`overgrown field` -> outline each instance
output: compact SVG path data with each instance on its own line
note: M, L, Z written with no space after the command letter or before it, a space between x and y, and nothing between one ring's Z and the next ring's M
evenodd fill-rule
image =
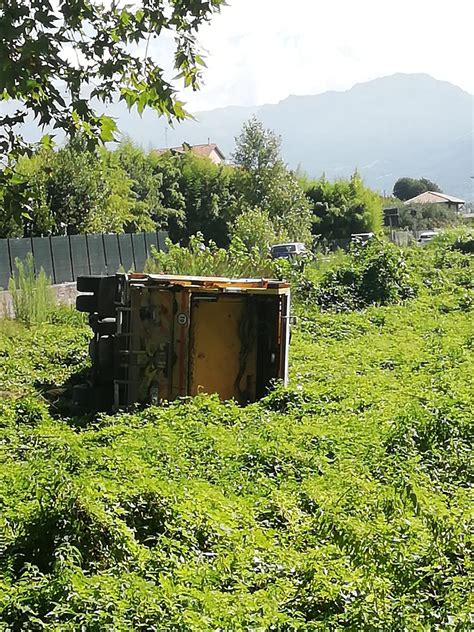
M474 395L474 264L472 254L440 246L409 255L408 263L417 283L417 297L400 304L339 313L321 311L309 301L298 308L300 319L292 341L290 388L278 387L260 403L243 408L206 396L162 407L83 419L60 416L59 388L85 367L88 329L79 318L58 312L54 323L28 328L5 322L0 331L1 448L0 459L0 628L4 630L243 630L472 630L472 455Z

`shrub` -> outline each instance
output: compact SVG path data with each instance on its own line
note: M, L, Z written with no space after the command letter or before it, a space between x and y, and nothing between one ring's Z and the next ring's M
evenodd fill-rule
M225 276L229 277L252 276L273 276L273 261L266 255L261 253L256 246L249 249L239 238L234 237L228 249L220 248L211 240L206 244L201 233L190 237L189 244L186 248L168 241L168 252L160 252L152 248L152 254L144 267L147 272L201 276Z
M14 260L17 270L17 275L11 277L9 284L9 290L11 294L16 319L28 325L37 324L47 321L55 303L50 286L50 282L42 268L37 276L35 273L33 258L30 252L24 263L18 259Z
M331 270L325 274L315 293L316 302L324 309L331 309L337 311L343 311L362 308L372 304L379 304L384 305L411 298L416 294L415 283L408 271L405 259L400 249L394 245L374 238L365 244L355 244L351 247L350 256L346 263L337 269Z

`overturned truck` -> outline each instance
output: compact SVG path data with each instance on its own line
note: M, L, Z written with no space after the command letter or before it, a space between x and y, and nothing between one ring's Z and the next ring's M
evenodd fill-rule
M287 282L264 279L241 279L143 274L118 274L104 277L86 276L78 277L76 307L80 311L89 313L89 322L94 334L89 347L92 364L90 383L76 387L74 396L77 402L104 409L120 409L135 403L157 403L200 393L217 393L221 399L234 399L242 404L254 401L264 396L274 380L287 381L290 320L290 288Z

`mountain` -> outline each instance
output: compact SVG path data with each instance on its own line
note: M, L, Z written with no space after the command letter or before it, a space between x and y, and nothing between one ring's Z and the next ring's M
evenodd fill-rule
M226 155L230 156L243 123L254 114L267 126L281 135L283 158L293 170L299 167L310 176L319 176L324 172L328 178L349 177L356 167L370 187L390 193L396 180L401 176L425 177L436 182L446 193L468 200L474 200L474 149L474 97L456 86L423 74L396 74L357 85L344 92L331 91L312 96L291 96L276 104L251 107L227 107L195 114L195 120L189 120L170 128L152 112L146 110L141 118L134 112L128 112L123 102L110 106L106 113L116 118L121 132L146 149L180 145L185 141L192 144L215 142ZM23 132L29 141L41 135L33 121L25 125ZM6 107L0 104L0 111Z
M116 113L121 131L147 148L178 145L185 141L192 144L202 143L211 138L228 156L244 121L254 114L267 126L282 136L282 155L291 168L299 167L312 176L319 176L324 172L328 178L348 177L357 167L368 185L380 191L391 192L394 182L401 176L426 177L437 182L446 193L473 200L474 166L474 97L458 87L423 74L396 74L360 84L344 92L332 91L313 96L291 96L276 104L251 107L228 107L195 114L195 121L187 121L166 132L164 123L149 111L141 119L118 108Z

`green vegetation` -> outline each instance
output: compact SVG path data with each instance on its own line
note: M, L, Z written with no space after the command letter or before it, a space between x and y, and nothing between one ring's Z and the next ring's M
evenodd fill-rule
M290 387L277 386L263 401L244 408L205 395L163 406L81 418L64 416L61 390L86 371L89 330L78 313L57 311L54 322L28 328L9 320L0 327L0 617L4 630L292 630L472 630L472 458L474 391L474 265L471 234L442 236L435 244L405 252L406 276L401 281L417 287L417 296L391 294L387 303L378 295L361 311L323 311L309 298L295 306L300 319L292 338ZM318 287L341 267L364 275L379 260L378 288L393 286L395 250L374 247L365 254L339 255L308 267L306 279Z
M241 240L234 238L227 249L217 247L215 243L211 241L206 245L201 234L191 237L187 247L183 247L168 241L166 253L152 248L152 255L146 264L145 271L151 273L180 274L202 276L247 277L275 277L275 263L270 259L267 252L262 255L259 249L255 247L249 250Z
M408 200L428 191L437 192L441 192L441 190L437 184L426 178L415 179L415 178L404 177L398 179L393 188L393 195L397 198L403 201Z
M21 137L21 125L29 114L42 126L63 130L70 139L80 133L87 137L89 146L113 140L117 123L101 109L112 101L122 100L141 114L146 107L171 120L185 119L184 104L177 98L177 89L164 70L168 62L179 74L185 87L199 88L204 63L196 43L196 34L199 27L209 21L223 4L222 0L203 2L188 0L160 3L138 2L133 5L120 6L115 3L106 5L96 0L78 0L53 4L39 0L7 0L2 3L0 17L2 72L0 76L0 100L13 101L11 109L4 110L0 119L0 153L8 158L7 168L0 174L2 182L19 182L16 167L17 159L31 149ZM164 38L174 42L167 61L160 54L160 64L148 55L150 39ZM12 212L19 218L26 199L18 189L19 197L10 199ZM42 142L47 145L51 138L45 137ZM145 54L139 50L145 44ZM64 56L65 48L71 54Z
M373 191L364 186L360 176L356 170L350 181L341 180L331 183L324 177L317 181L303 181L306 193L312 204L313 212L313 233L319 235L328 240L347 239L354 233L377 232L381 230L382 224L382 205L380 196Z
M11 294L13 305L15 318L26 325L37 325L41 323L46 322L51 315L55 304L49 281L43 269L36 275L32 256L30 252L24 262L17 259L16 262L17 273L10 279L9 286L9 290Z
M299 178L286 167L280 154L280 138L254 118L245 123L236 144L232 165L218 165L189 151L176 154L151 152L147 153L126 141L113 151L103 148L90 148L86 136L78 136L59 150L47 145L28 158L23 157L17 161L15 178L0 184L0 237L12 237L107 232L133 232L145 230L167 230L173 243L185 243L199 232L222 248L236 236L250 249L256 247L263 253L271 244L288 241L304 241L309 247L314 233L328 240L349 238L353 232L378 232L382 222L381 197L365 186L356 172L350 180L330 183L323 178L315 181ZM11 213L12 199L24 198L24 212L20 220Z

